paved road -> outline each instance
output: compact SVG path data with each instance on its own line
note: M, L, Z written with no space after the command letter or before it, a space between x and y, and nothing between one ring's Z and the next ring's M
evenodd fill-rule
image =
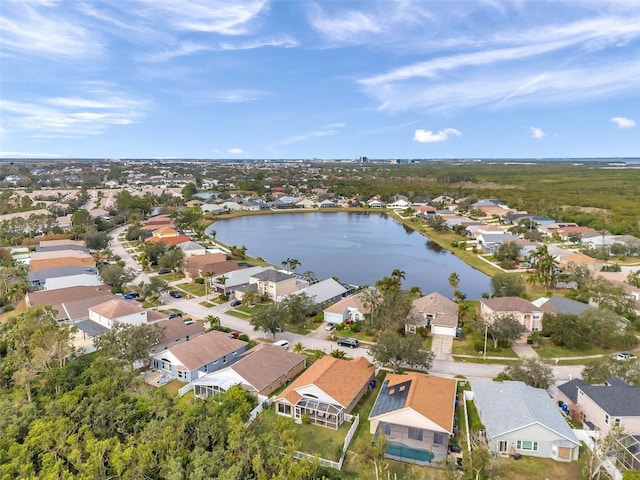
M188 299L184 298L176 299L165 293L162 298L165 307L171 307L179 309L187 315L196 318L203 319L210 315L219 317L222 325L246 334L251 338L266 338L265 332L254 331L252 326L247 321L226 313L230 308L229 302L211 307L206 307L199 304L202 298ZM431 373L443 376L463 376L470 380L495 378L504 369L504 365L482 364L468 362L436 359L430 369ZM328 354L334 349L343 350L350 357L357 357L364 356L373 361L367 349L363 347L352 349L338 346L336 342L327 340L328 333L324 329L324 323L317 330L307 336L286 331L276 334L276 340L285 339L289 341L291 346L299 342L307 349L317 349L322 350ZM119 234L128 227L120 227L113 232L112 251L121 257L127 266L135 269L139 266L132 257L124 248L118 239ZM561 383L579 377L582 369L581 365L553 366L556 383ZM145 273L140 273L133 283L137 284L141 281L149 282L149 276Z

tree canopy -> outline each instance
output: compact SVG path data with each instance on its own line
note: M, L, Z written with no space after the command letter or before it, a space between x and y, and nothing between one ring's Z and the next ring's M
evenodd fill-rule
M403 365L407 365L413 367L421 367L426 370L430 369L435 353L422 349L422 338L418 335L410 334L405 336L392 332L387 332L380 335L378 342L374 344L370 347L370 352L376 362L382 365L390 365L395 373Z

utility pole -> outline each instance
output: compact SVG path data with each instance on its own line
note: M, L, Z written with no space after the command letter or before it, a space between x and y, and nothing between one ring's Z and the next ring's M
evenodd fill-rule
M488 331L488 323L485 323L484 345L483 354L483 360L486 360L487 339Z

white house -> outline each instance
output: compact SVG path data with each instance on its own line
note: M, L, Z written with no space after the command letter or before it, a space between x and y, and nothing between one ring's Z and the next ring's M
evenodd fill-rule
M425 327L430 328L432 333L455 337L458 325L458 304L438 293L435 292L412 301L411 317L415 319L417 323L407 323L404 330L415 333L417 327Z
M337 324L348 320L352 322L364 320L364 315L369 313L368 309L364 307L362 300L364 292L359 293L342 299L324 310L324 320L329 323Z
M410 207L411 206L410 202L407 201L402 199L399 199L392 203L388 204L387 203L387 208L392 209L405 209Z
M147 323L147 311L141 307L139 303L133 300L114 299L96 305L89 308L89 319L107 328L111 329L116 323L120 323L138 326Z

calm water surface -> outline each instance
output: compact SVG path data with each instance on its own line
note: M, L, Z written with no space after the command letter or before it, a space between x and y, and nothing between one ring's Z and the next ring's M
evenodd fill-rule
M453 293L447 281L450 274L455 271L461 279L459 287L470 299L479 299L482 293L490 291L490 278L467 265L452 254L420 234L408 229L385 214L337 213L303 213L250 216L218 221L206 230L216 230L218 240L228 245L246 246L248 255L265 259L269 263L279 266L286 258L295 258L301 263L296 272L313 271L320 280L336 276L343 282L358 285L371 285L397 268L405 272L404 288L415 285L420 287L425 294L436 291L450 298Z

